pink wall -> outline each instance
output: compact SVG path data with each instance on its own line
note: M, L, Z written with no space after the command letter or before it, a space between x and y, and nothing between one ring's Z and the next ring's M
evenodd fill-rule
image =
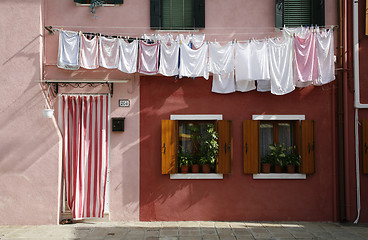
M262 93L254 91L247 93L219 94L211 93L211 80L184 78L177 81L173 78L153 77L142 77L140 93L141 105L140 129L141 145L141 160L140 204L141 208L140 219L152 221L157 220L273 220L328 221L335 220L334 198L336 194L334 186L336 185L335 178L334 140L333 135L335 125L334 92L334 83L321 87L310 87L296 90L284 96L276 96L269 93ZM245 175L243 171L242 144L242 121L251 119L253 114L270 114L305 115L307 119L315 120L316 162L316 173L305 180L253 180L251 175ZM170 180L169 175L161 175L161 119L170 119L170 114L223 114L224 120L232 120L232 129L234 148L232 172L229 176L225 175L223 180Z

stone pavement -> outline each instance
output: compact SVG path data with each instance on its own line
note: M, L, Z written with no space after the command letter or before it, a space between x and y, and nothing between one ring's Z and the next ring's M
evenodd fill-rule
M131 240L227 240L270 239L280 239L284 240L289 239L346 239L350 240L361 239L368 239L368 224L357 224L359 225L321 222L211 222L202 221L198 222L187 221L189 222L112 222L80 223L64 225L17 226L0 226L0 239L25 240L57 240L61 239L70 240L84 239L107 240L118 240L122 239Z

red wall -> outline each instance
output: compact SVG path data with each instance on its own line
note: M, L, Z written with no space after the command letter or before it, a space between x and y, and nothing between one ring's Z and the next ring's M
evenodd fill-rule
M335 82L321 87L310 87L296 90L288 95L280 96L254 91L246 93L216 94L211 92L212 79L207 81L201 78L193 79L189 78L177 79L165 77L142 76L140 86L140 215L141 221L171 220L276 220L331 221L336 220L336 200L335 119ZM305 180L253 180L252 175L243 174L242 143L242 120L251 119L253 114L304 114L306 119L315 119L316 162L316 173ZM170 180L170 175L161 175L161 119L170 119L170 114L223 114L224 120L232 120L233 128L234 155L231 175L224 175L224 180Z

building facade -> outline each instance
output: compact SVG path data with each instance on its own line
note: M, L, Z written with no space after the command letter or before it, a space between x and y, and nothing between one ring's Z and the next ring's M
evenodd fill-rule
M208 80L203 77L191 77L165 76L161 74L127 73L115 68L98 67L94 69L69 70L58 67L60 56L60 34L64 31L80 32L86 35L134 40L167 35L205 36L204 44L217 42L223 45L229 42L235 44L283 37L282 26L297 24L287 18L293 12L287 1L252 0L217 1L169 1L161 0L112 1L92 13L88 2L68 0L33 0L27 1L14 0L0 2L2 16L1 61L1 117L0 200L1 224L55 224L69 215L66 199L65 182L65 130L63 96L97 96L109 94L106 131L107 181L104 204L106 221L183 221L187 220L268 221L354 221L359 214L359 221L368 222L367 194L368 176L365 170L365 120L368 116L365 104L368 100L365 88L368 71L364 66L367 60L366 13L367 3L363 1L310 1L306 7L308 25L317 25L327 29L333 26L335 65L335 80L320 86L299 87L287 94L280 95L254 90L220 94L212 91L214 74L210 74ZM210 174L180 174L181 149L196 148L194 143L183 143L193 136L186 127L204 123L212 125L218 133L218 156ZM300 170L296 174L282 173L262 173L261 160L270 143L279 142L284 137L290 146L295 146L302 157ZM124 121L124 131L112 131L112 118ZM43 118L42 111L46 108L54 108L53 118ZM354 18L357 24L358 41L354 40ZM357 83L360 85L359 105L356 101ZM358 70L353 70L357 63L354 56L359 59ZM360 47L354 52L357 41ZM184 3L179 8L176 2ZM354 119L358 115L359 125ZM176 18L176 12L183 12Z

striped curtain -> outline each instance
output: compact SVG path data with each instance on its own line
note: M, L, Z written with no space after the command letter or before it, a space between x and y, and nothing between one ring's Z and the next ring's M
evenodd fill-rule
M62 107L63 146L64 167L65 177L65 192L68 205L72 212L74 219L95 218L103 218L105 199L105 194L108 158L108 104L109 98L107 95L93 96L67 96L65 95L61 97Z

